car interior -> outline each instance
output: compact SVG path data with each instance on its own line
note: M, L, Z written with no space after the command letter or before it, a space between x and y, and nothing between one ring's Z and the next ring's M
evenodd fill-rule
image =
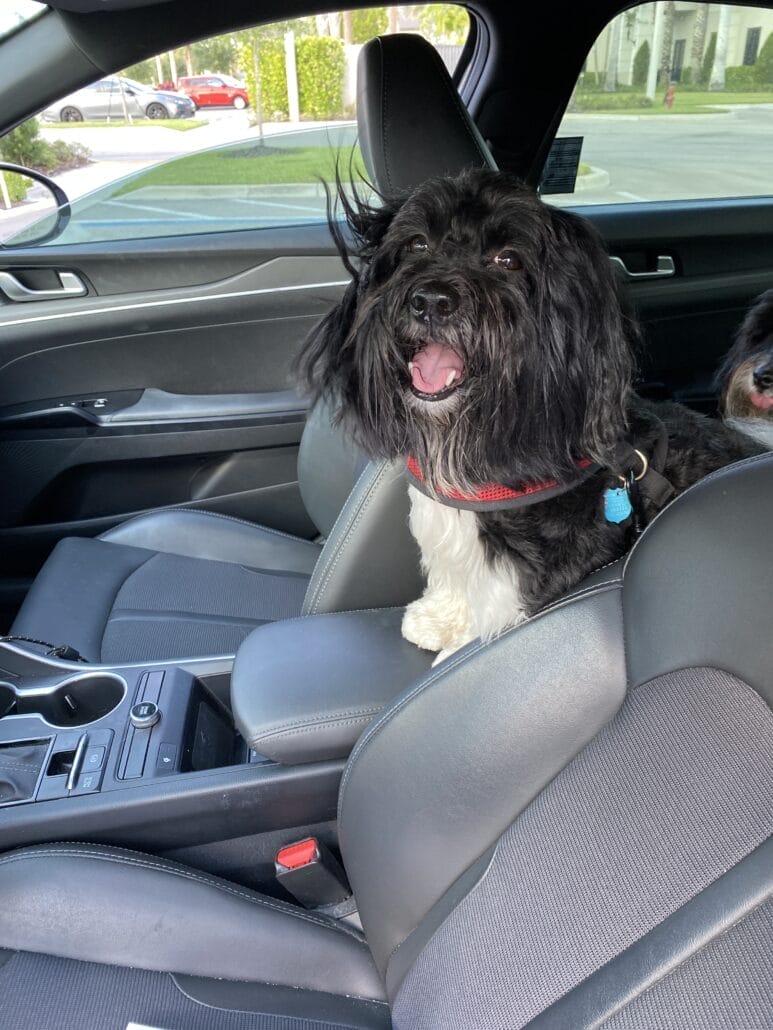
M760 1027L773 1025L773 648L768 577L773 452L713 473L668 505L620 561L491 643L474 642L440 664L400 636L402 611L424 588L401 465L366 460L323 403L311 407L294 389L289 370L307 331L341 298L349 278L323 222L187 235L0 248L0 688L0 1026L313 1030L325 1028ZM357 65L357 136L370 183L384 195L472 166L500 168L542 187L561 121L594 40L624 7L618 0L550 1L536 9L490 0L466 4L471 26L453 76L427 40L412 32L377 36L362 47ZM642 324L638 392L718 414L714 373L751 301L773 283L773 195L598 204L583 208L622 267L626 302ZM327 10L314 1L224 0L214 7L173 0L55 0L0 42L2 133L76 89L152 55L205 36ZM76 275L86 292L56 296L62 272ZM15 302L3 274L33 294Z

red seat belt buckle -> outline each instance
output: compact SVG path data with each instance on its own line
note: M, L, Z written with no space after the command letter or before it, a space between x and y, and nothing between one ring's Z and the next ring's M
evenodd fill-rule
M275 860L276 879L285 889L307 908L315 908L338 904L351 896L351 891L342 867L327 847L315 838L308 838L285 846L278 851Z

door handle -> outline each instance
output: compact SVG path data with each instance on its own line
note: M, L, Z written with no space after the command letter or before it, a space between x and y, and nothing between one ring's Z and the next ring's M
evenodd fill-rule
M676 269L674 259L668 255L659 255L656 260L656 266L655 270L642 272L631 272L620 257L611 255L610 259L619 269L627 280L638 281L664 278L676 276Z
M56 272L61 287L50 289L32 289L25 286L12 272L0 271L0 287L10 300L17 302L28 302L86 295L88 289L79 276L71 272Z

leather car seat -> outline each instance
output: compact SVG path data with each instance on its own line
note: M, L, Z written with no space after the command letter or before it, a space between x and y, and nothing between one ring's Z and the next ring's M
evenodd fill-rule
M227 1030L318 1030L342 1027L448 1030L536 1028L726 1028L770 1026L773 1021L773 675L769 585L759 560L770 549L773 455L763 454L714 473L676 499L644 532L617 580L580 590L487 645L472 644L405 691L361 737L342 776L338 824L341 849L365 934L320 912L303 910L175 863L117 848L72 844L45 844L0 855L0 990L3 1024L14 1028L151 1026Z
M233 654L244 637L261 623L307 614L406 604L422 590L418 553L407 526L408 498L400 469L387 463L367 463L330 423L327 410L320 405L309 415L299 449L298 480L306 509L324 539L321 544L227 516L183 508L153 512L133 518L96 538L66 538L58 543L33 584L11 628L11 634L73 647L90 662L117 663Z

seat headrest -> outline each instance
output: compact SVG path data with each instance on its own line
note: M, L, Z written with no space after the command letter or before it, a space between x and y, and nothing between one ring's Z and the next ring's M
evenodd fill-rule
M740 461L709 476L678 497L656 519L632 551L625 566L623 600L629 685L635 686L678 668L707 666L728 671L754 687L773 705L773 633L771 629L771 555L773 547L773 452Z
M401 33L375 38L363 46L358 63L357 108L359 139L365 165L373 183L380 192L390 194L412 188L428 178L445 174L456 174L469 167L496 168L493 158L460 98L438 52L419 35Z

